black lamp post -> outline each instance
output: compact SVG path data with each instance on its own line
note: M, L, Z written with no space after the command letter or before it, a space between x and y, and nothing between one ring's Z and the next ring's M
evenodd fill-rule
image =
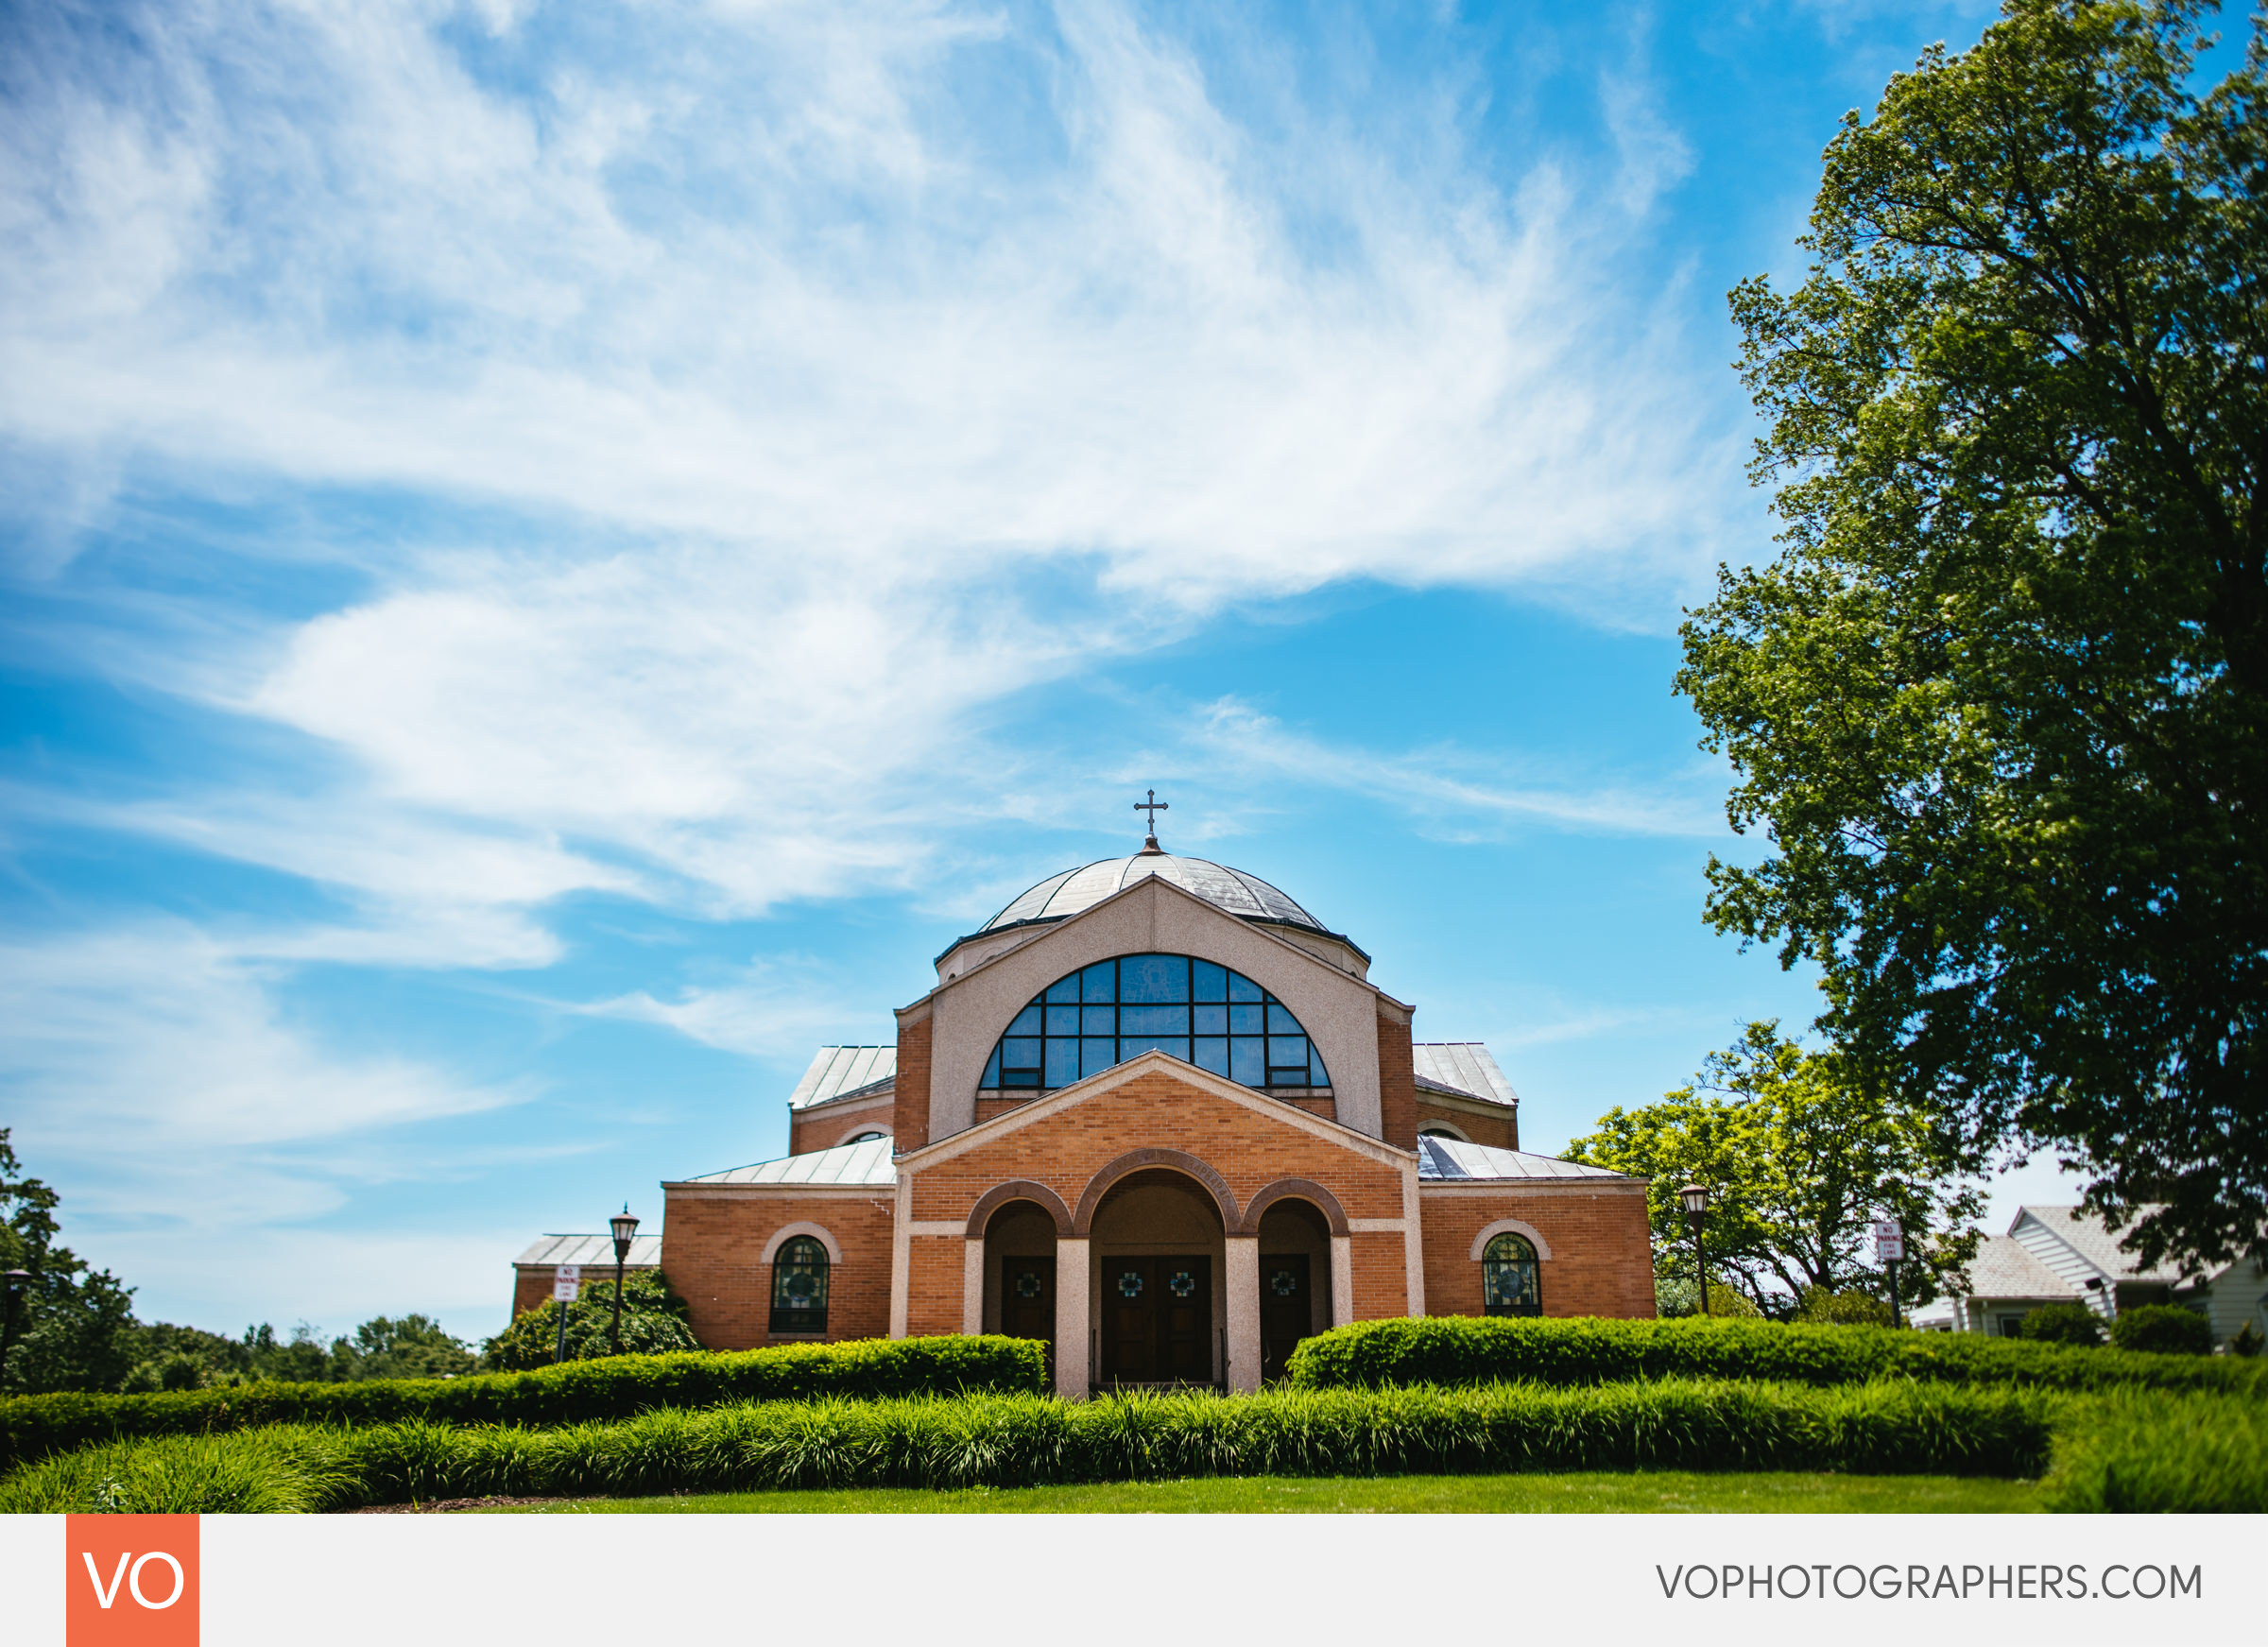
M4 1367L17 1330L17 1322L25 1293L33 1278L29 1272L20 1268L7 1271L0 1278L5 1284L5 1295L0 1296L0 1369Z
M628 1212L626 1201L623 1212L610 1218L610 1223L616 1258L616 1278L610 1336L610 1353L621 1353L621 1322L625 1262L640 1219Z
M1700 1312L1705 1316L1710 1313L1706 1272L1702 1244L1702 1229L1709 1203L1709 1190L1699 1183L1690 1183L1679 1189L1678 1193L1693 1242L1699 1295Z

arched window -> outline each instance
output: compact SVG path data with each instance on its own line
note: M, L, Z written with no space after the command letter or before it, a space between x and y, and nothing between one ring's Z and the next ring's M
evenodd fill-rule
M855 1144L885 1140L889 1135L876 1130L867 1130L844 1141L846 1144Z
M1541 1315L1538 1260L1533 1244L1518 1234L1503 1233L1490 1240L1483 1255L1484 1312L1488 1315Z
M1031 1001L1005 1031L983 1073L981 1089L1041 1091L1059 1089L1154 1048L1254 1089L1283 1093L1327 1091L1331 1081L1319 1053L1291 1011L1249 979L1218 964L1186 955L1133 954L1104 961L1067 975Z
M782 1245L774 1259L770 1323L771 1333L822 1333L826 1331L829 1281L829 1256L822 1243L810 1236L797 1236Z

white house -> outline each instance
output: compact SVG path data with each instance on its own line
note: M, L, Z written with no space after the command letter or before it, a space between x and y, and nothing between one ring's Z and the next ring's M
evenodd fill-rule
M2268 1335L2268 1263L2258 1258L2241 1259L2186 1281L2177 1267L2167 1264L2145 1268L2119 1245L2122 1237L2106 1229L2099 1216L2071 1206L2022 1206L2005 1235L1985 1237L1969 1269L1970 1290L1914 1312L1916 1327L2014 1336L2025 1315L2047 1303L2080 1302L2108 1321L2125 1310L2152 1303L2174 1303L2195 1310L2210 1319L2217 1343L2225 1345L2249 1323Z

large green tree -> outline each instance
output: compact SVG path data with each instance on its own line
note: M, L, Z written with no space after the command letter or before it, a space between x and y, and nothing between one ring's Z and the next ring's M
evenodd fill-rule
M1938 1150L1928 1122L1865 1081L1852 1060L1836 1051L1807 1052L1766 1021L1753 1023L1733 1049L1710 1055L1694 1082L1650 1105L1603 1115L1594 1133L1572 1141L1567 1158L1650 1178L1649 1213L1662 1271L1691 1277L1691 1239L1677 1192L1695 1181L1711 1191L1700 1244L1713 1284L1730 1276L1758 1309L1784 1317L1809 1295L1881 1288L1870 1238L1872 1219L1886 1212L1897 1216L1908 1234L1909 1264L1902 1266L1899 1292L1908 1300L1926 1300L1973 1255L1983 1195L1972 1182L1940 1180Z
M0 1363L0 1392L112 1389L133 1363L131 1292L107 1271L95 1271L59 1242L58 1193L41 1179L26 1175L10 1143L10 1129L0 1127L0 1271L21 1269L31 1277L11 1319L0 1325L0 1342L6 1345L6 1360Z
M1771 848L1754 866L1711 863L1710 918L1825 971L1832 1033L1881 1081L1925 1106L1968 1164L2047 1149L2088 1172L2088 1201L2125 1222L2139 1255L2216 1261L2259 1242L2268 1175L2262 1028L2268 1003L2268 528L2259 510L2268 353L2264 18L2255 17L2242 66L2208 90L2196 66L2208 9L2193 1L2013 0L1970 52L1933 51L1831 140L1808 236L1809 277L1792 293L1753 279L1732 293L1744 378L1766 422L1753 471L1785 524L1776 563L1723 573L1716 599L1690 615L1679 683L1737 774L1727 809L1736 829L1765 828Z

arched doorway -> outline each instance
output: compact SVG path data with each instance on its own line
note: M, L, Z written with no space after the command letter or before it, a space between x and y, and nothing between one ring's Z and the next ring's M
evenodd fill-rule
M1110 1185L1089 1219L1095 1381L1101 1386L1218 1383L1226 1358L1226 1227L1215 1193L1181 1171L1151 1168L1127 1174Z
M1293 1349L1303 1339L1332 1326L1332 1227L1321 1210L1303 1198L1285 1196L1270 1202L1259 1219L1259 1272L1262 1375L1264 1381L1280 1378Z
M995 1209L985 1227L985 1331L1044 1340L1052 1348L1056 1335L1056 1220L1048 1210L1035 1202L1017 1200Z

